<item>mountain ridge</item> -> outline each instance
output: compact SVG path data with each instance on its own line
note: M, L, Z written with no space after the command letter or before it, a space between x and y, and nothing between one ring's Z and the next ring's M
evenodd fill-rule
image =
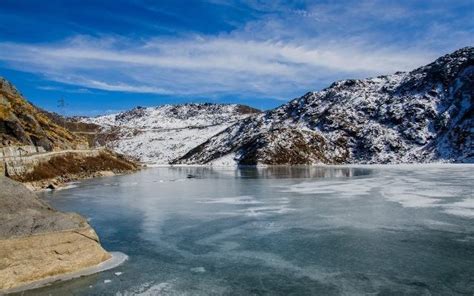
M409 72L397 72L393 74L364 79L353 79L341 80L318 92L310 92L281 106L237 123L172 162L176 164L203 164L213 162L222 157L234 154L233 158L236 164L254 165L259 164L301 164L386 163L402 163L443 161L452 162L473 162L473 99L474 47L466 47L441 57L432 63Z
M186 104L170 104L153 107L139 107L120 113L90 118L82 118L80 122L101 126L100 132L95 141L99 144L103 144L115 151L133 156L145 162L155 164L167 164L226 128L239 120L260 112L261 111L241 104L190 103Z

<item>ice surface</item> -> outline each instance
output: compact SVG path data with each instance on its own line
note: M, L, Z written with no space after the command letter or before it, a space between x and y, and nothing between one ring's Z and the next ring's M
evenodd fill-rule
M283 192L290 192L304 194L309 194L319 196L326 196L331 195L331 197L344 198L353 198L360 195L369 195L370 191L374 188L374 183L371 182L371 180L364 179L360 180L352 180L348 182L344 180L328 181L323 180L314 182L306 182L290 186Z
M255 204L259 204L263 202L258 201L252 196L238 196L236 197L226 197L210 199L199 201L199 203L205 203L214 204L212 203L219 204L229 204L240 205Z
M253 217L275 214L285 214L287 213L295 210L285 205L281 205L279 206L270 206L252 207L246 208L248 209L239 210L239 212L241 212L248 216Z
M327 167L288 167L219 169L211 167L175 167L144 170L132 175L117 176L107 180L91 180L71 191L75 198L66 198L70 193L65 192L43 193L54 206L66 211L75 210L93 218L95 228L106 248L124 250L132 259L116 270L46 288L30 296L65 295L73 291L78 295L242 295L266 294L273 295L288 291L296 295L379 295L383 294L406 295L469 295L472 290L474 228L473 207L473 166L442 165L438 166L367 166L363 168ZM189 173L201 177L183 182L157 182L185 178ZM138 186L103 186L104 181L111 183L138 183ZM111 279L113 284L103 285L104 279ZM124 272L118 278L113 272Z
M161 283L146 283L139 286L130 290L122 292L118 292L117 291L116 296L147 296L168 295L172 290L172 283L163 282Z
M377 197L379 196L408 208L425 208L434 207L442 209L445 213L456 215L468 218L474 218L474 198L469 198L459 201L458 197L463 195L463 190L471 190L471 196L473 188L464 188L470 183L462 184L465 186L454 186L450 183L438 178L432 178L432 174L441 174L440 165L432 166L403 165L404 169L411 168L414 170L406 174L399 175L398 172L402 167L398 168L394 167L388 168L378 167L381 173L373 177L360 179L352 178L340 178L340 180L327 180L323 179L312 182L305 182L291 185L281 190L284 192L290 192L322 198L341 198L350 199L364 197ZM459 182L463 182L463 179L474 184L473 166L465 165L457 167L461 170Z

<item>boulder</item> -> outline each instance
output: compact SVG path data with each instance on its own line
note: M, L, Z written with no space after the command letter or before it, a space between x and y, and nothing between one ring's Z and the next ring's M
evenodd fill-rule
M27 285L60 275L77 272L108 260L111 256L100 245L98 236L84 218L78 214L59 212L41 200L22 184L5 177L0 177L0 238L0 293Z

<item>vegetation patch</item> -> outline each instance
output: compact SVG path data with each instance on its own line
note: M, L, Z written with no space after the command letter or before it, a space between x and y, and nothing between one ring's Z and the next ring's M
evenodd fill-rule
M105 152L101 152L98 156L89 156L85 157L77 154L71 153L64 155L52 157L49 161L38 164L31 172L21 176L12 176L15 180L23 182L31 182L51 179L59 177L68 178L72 176L83 177L93 176L95 173L103 171L111 171L115 173L122 173L131 171L135 171L139 168L136 164L119 155Z

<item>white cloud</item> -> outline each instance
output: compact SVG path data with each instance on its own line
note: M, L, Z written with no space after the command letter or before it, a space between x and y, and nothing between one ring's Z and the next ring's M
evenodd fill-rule
M90 89L84 88L68 88L56 86L41 85L36 87L37 89L47 91L57 91L70 93L74 93L89 94L93 93Z
M114 91L166 94L199 95L214 93L236 94L241 93L254 93L271 97L289 96L295 90L312 90L330 82L334 78L388 73L399 70L408 70L429 61L430 57L415 51L408 51L397 48L371 48L365 44L337 42L334 41L317 45L315 40L307 44L300 41L264 41L248 39L237 36L203 36L180 39L169 39L157 38L138 43L129 40L108 38L98 39L79 36L60 43L52 44L34 45L13 43L0 43L1 59L12 67L29 72L40 73L52 80L84 87Z
M147 93L168 94L173 94L173 92L160 88L150 86L138 85L131 85L123 83L111 84L106 82L93 80L83 79L79 78L75 81L63 81L66 83L79 83L88 86L88 87L98 89L110 91L118 91L136 93Z

